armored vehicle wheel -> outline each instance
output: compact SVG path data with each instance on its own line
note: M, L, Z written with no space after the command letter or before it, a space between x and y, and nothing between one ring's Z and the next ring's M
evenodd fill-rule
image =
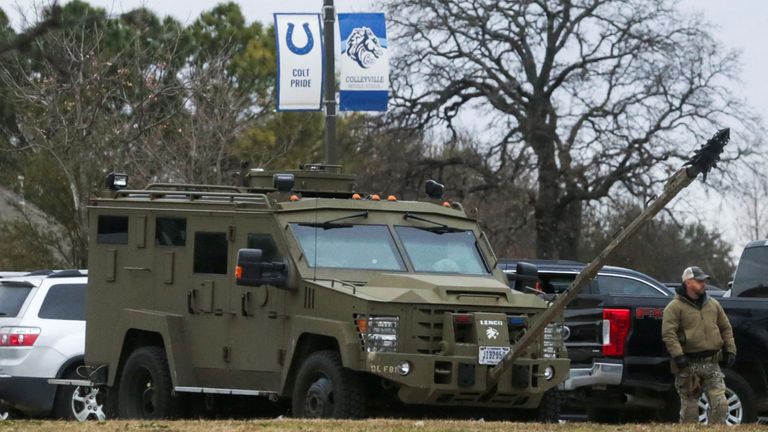
M622 411L618 409L614 408L587 408L587 417L589 421L594 423L613 424L622 422L623 415Z
M125 363L118 390L119 406L119 414L120 418L137 419L152 419L173 418L178 412L178 402L172 393L173 387L165 352L162 347L145 347L134 351Z
M61 386L58 390L55 398L54 407L54 416L59 419L83 421L92 420L104 421L107 417L104 411L104 396L98 388L92 387L68 386ZM74 371L65 375L65 379L83 379Z
M352 371L344 368L339 354L334 351L319 351L309 356L304 362L299 370L293 392L292 405L292 412L295 417L318 418L362 418L365 414L365 399L364 390L359 380Z
M560 418L563 394L555 389L551 389L544 394L537 408L529 410L524 414L523 419L527 421L532 421L546 423L554 423L558 422Z

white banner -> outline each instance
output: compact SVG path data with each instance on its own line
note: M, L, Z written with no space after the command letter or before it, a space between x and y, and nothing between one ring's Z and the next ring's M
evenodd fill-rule
M300 14L274 13L277 51L278 74L277 89L277 111L317 111L321 109L324 64L323 59L323 36L321 28L321 14Z

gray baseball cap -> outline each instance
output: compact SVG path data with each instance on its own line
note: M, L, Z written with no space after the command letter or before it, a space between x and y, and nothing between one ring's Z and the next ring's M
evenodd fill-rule
M683 282L689 279L695 279L700 281L704 281L710 279L710 276L707 274L697 266L687 267L683 272L682 277Z

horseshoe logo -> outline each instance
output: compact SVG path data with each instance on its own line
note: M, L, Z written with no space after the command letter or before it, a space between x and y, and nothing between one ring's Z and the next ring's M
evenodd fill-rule
M304 23L302 26L307 37L307 44L303 47L297 47L293 42L293 37L294 27L295 27L293 23L289 23L287 33L286 39L287 45L290 51L297 55L305 55L309 53L313 48L314 44L314 39L310 29L309 23Z

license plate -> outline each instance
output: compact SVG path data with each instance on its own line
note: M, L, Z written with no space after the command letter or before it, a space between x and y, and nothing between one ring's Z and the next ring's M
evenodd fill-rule
M479 364L484 365L495 365L499 363L510 351L510 347L501 347L483 346L479 346Z

